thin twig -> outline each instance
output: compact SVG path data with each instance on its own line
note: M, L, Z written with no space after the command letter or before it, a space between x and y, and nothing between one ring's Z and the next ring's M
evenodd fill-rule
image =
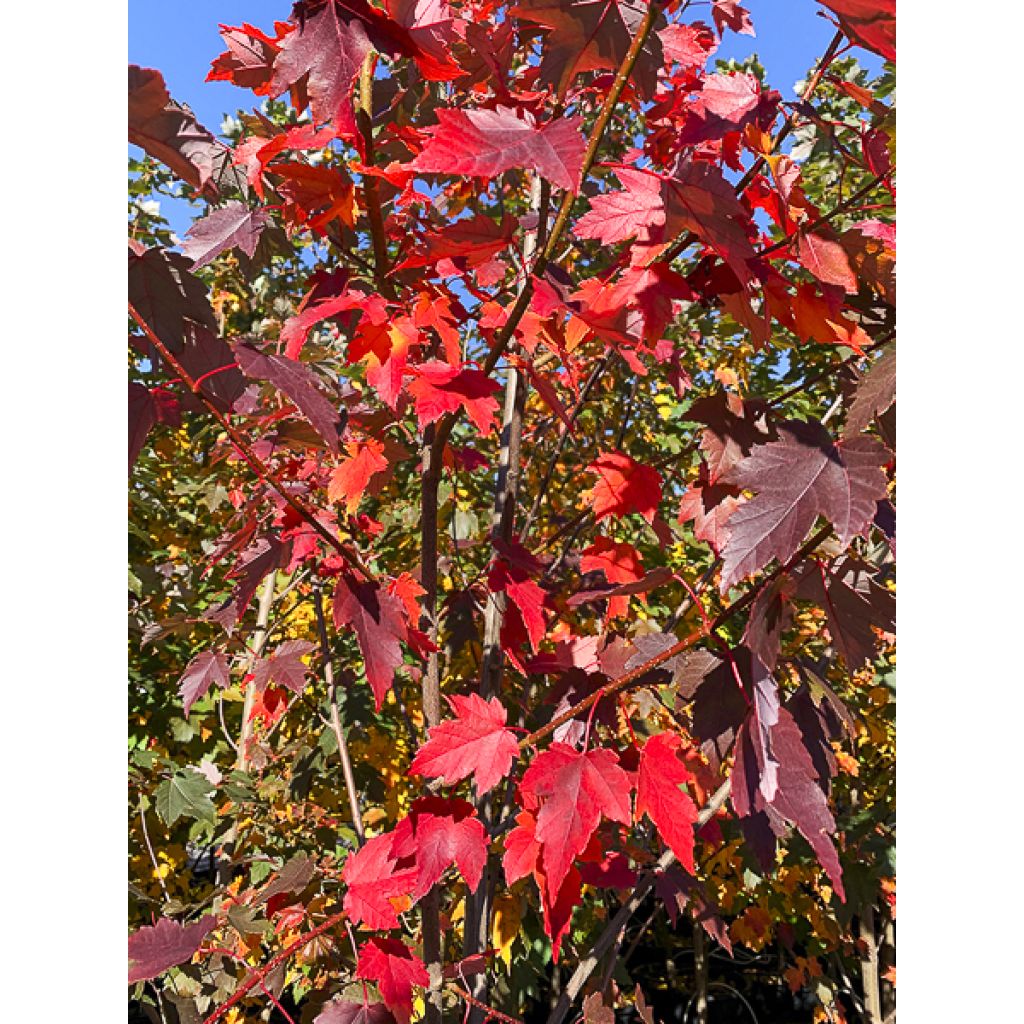
M324 676L327 686L331 717L331 724L337 743L354 828L360 844L365 843L365 832L352 765L344 732L341 724L336 692L336 685L323 608L321 588L318 583L314 593L314 606L321 649L321 656Z

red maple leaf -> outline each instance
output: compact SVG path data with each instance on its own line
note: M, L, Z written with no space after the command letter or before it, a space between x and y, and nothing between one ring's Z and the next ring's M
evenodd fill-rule
M424 987L429 985L430 979L423 962L401 941L373 936L360 949L356 973L357 978L376 982L384 1002L401 1024L409 1024L413 1005L413 985Z
M580 567L583 572L602 571L609 583L625 583L636 582L644 577L644 567L639 554L633 546L625 542L615 542L604 536L599 536L594 543L581 552ZM607 617L611 619L627 613L629 606L629 596L613 596L609 598Z
M414 376L406 391L415 399L415 410L421 429L448 413L464 408L470 419L485 436L493 432L498 404L493 396L500 388L499 384L481 371L467 366L452 366L439 360L432 360L410 369Z
M650 523L654 521L661 498L662 478L654 468L641 464L622 452L609 452L602 455L588 466L586 472L597 474L598 480L590 493L596 522L607 516L621 516L635 511Z
M486 863L489 837L472 804L456 798L425 797L415 800L408 816L399 823L394 832L393 853L400 858L415 856L417 879L413 898L418 899L427 893L450 866L457 866L472 893L477 889Z
M347 456L333 470L328 486L328 500L335 502L344 502L346 511L350 515L354 514L372 477L388 469L389 463L384 454L384 445L372 437L350 442L345 445Z
M555 742L531 763L522 780L522 792L540 801L541 806L537 817L536 838L541 845L541 861L551 891L558 892L576 856L583 852L603 816L628 825L632 819L630 804L630 779L618 763L618 756L610 749L596 748L582 753L563 743Z
M841 286L848 293L856 293L858 289L857 279L852 269L846 252L839 243L812 232L800 232L797 242L797 253L800 263L822 283Z
M694 836L693 825L698 815L698 809L690 796L678 788L693 781L692 775L676 755L682 742L676 733L664 732L650 738L644 746L640 762L637 791L636 816L646 813L656 827L659 834L675 854L681 864L690 872L694 871Z
M488 576L488 587L493 592L504 592L517 608L525 625L532 649L536 653L546 631L546 624L543 609L546 592L534 581L529 578L525 570L520 566L514 565L505 559L499 558L495 562Z
M374 694L376 710L380 710L386 694L393 682L395 670L403 663L401 642L409 638L403 602L373 581L357 581L345 572L339 576L334 595L333 618L336 627L351 626L354 630L363 658L367 679Z
M532 169L560 188L573 191L578 189L586 143L579 129L582 118L560 118L537 127L532 119L520 117L515 109L500 106L493 110L439 109L437 113L439 124L427 129L431 137L412 165L418 171L492 178L514 168Z
M391 899L410 895L416 882L416 869L408 864L399 869L398 858L392 853L395 834L390 832L369 839L361 849L349 855L342 872L342 879L346 886L343 908L354 923L364 922L369 929L388 929L398 927L399 921Z
M454 695L447 698L456 717L431 728L428 740L418 750L408 770L431 778L440 777L446 785L452 785L472 775L478 797L488 792L508 773L519 752L515 735L506 727L507 711L497 698L484 699L475 693L466 696Z

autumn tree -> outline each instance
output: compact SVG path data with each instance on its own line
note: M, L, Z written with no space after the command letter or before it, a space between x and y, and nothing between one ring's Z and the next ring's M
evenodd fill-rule
M153 69L129 67L129 139L147 154L132 165L129 265L129 379L132 925L128 982L153 1020L361 1022L611 1019L615 1007L653 1022L678 1007L706 1022L715 988L708 950L749 958L777 950L776 978L815 1003L815 1019L880 1022L894 1015L894 480L895 448L894 3L821 0L836 33L791 103L769 86L758 63L714 64L721 35L753 29L736 1L535 0L509 7L485 0L301 0L273 26L221 26L225 47L208 74L255 94L226 144L204 129ZM164 192L189 199L198 215L179 246L151 201ZM684 978L644 965L649 947L693 952ZM887 60L873 80L855 61L858 47Z

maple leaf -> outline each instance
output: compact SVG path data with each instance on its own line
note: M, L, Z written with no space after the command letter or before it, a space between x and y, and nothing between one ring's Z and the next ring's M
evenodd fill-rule
M244 614L260 582L273 570L279 568L289 560L291 543L283 543L273 535L259 538L243 551L238 562L226 576L227 580L238 580L230 597L222 606L207 613L208 617L222 624L226 629L230 629Z
M208 650L200 653L191 660L179 680L178 691L183 700L183 710L186 717L194 703L204 695L214 682L223 689L230 685L230 675L227 660L221 652Z
M367 438L360 441L349 442L345 445L348 456L339 463L332 472L328 487L328 499L333 502L344 502L347 514L354 514L372 477L388 468L390 464L384 454L384 445L375 439Z
M522 782L523 792L542 801L537 820L536 837L541 846L541 859L550 890L557 893L568 873L574 858L586 848L603 815L608 818L629 825L632 819L630 804L630 780L618 763L618 756L611 750L599 747L582 753L564 743L556 742L535 758L525 773Z
M395 1020L394 1016L383 1003L365 1003L344 999L336 999L326 1004L319 1014L314 1019L313 1024L394 1024Z
M853 41L889 60L896 60L896 0L818 0L838 15L842 29Z
M129 474L145 444L146 439L157 418L156 409L149 389L137 382L128 382L128 425L129 431L128 460Z
M847 413L843 432L846 437L854 436L865 430L875 416L887 410L896 398L896 353L895 342L884 349L882 353L865 374L858 384Z
M233 200L222 207L211 211L191 226L181 247L183 255L192 260L192 271L205 266L229 248L238 247L251 259L254 254L261 234L269 219L267 212L262 209L251 210L243 203Z
M609 583L630 583L642 580L644 573L643 565L640 555L632 545L624 542L615 542L604 536L599 536L594 542L580 553L580 567L583 572L602 571ZM627 613L629 606L629 596L620 595L609 598L607 618L612 619Z
M477 797L483 796L507 775L519 752L516 736L506 727L507 711L497 698L484 699L475 693L466 696L454 695L447 697L456 719L442 722L430 729L429 738L418 750L409 768L409 773L418 773L431 778L441 778L446 785L452 785L473 775Z
M732 801L738 815L744 819L766 808L793 823L810 844L833 884L841 900L845 901L842 873L837 854L830 837L835 831L835 821L828 807L826 796L817 780L817 773L798 726L790 713L784 708L780 708L770 736L771 748L777 761L774 794L769 801L765 796L760 782L764 766L759 745L751 735L751 721L744 723L737 738L735 763L733 773Z
M825 610L831 639L836 650L843 658L848 670L855 671L875 658L877 643L872 627L891 632L895 627L895 596L876 583L853 559L845 559L830 573L821 565L810 563L798 575L798 596L813 601Z
M414 801L408 816L401 821L394 831L393 854L401 858L415 856L417 877L413 898L418 899L430 891L450 866L457 866L472 893L478 888L487 857L489 837L472 804L456 798L425 797Z
M215 199L222 185L230 185L238 188L244 193L247 187L245 179L233 166L229 149L200 124L188 107L177 103L170 98L162 74L157 70L128 65L128 139L150 155L164 163L180 178Z
M217 918L209 914L193 924L185 926L169 918L162 918L153 926L142 927L128 937L129 972L128 981L129 985L155 978L171 967L176 966L190 959L199 948L205 936L217 926Z
M263 690L267 685L272 680L296 693L301 693L305 688L309 667L302 661L302 657L310 653L315 648L312 643L302 640L292 640L281 643L271 656L259 659L253 669L253 684L258 691Z
M206 286L190 273L188 259L182 255L159 247L154 247L139 254L129 249L128 260L128 283L129 301L158 337L172 353L178 353L185 345L189 322L216 330L216 319L208 300Z
M281 391L292 401L332 452L339 453L339 434L342 427L342 417L338 407L321 390L315 373L305 364L286 357L259 350L239 340L234 346L234 351L242 372L249 378L268 381Z
M376 711L380 710L386 695L393 682L395 670L403 663L401 642L409 637L402 601L372 581L358 581L347 574L341 574L338 579L334 595L333 618L336 627L351 626L354 630L364 661L366 676L374 695Z
M356 974L357 978L373 981L377 984L385 1004L401 1024L409 1024L413 1005L413 986L427 987L431 982L423 962L401 941L373 936L360 948Z
M297 29L284 39L274 62L273 73L267 90L270 96L277 96L306 76L312 116L316 123L331 122L339 136L352 137L357 133L351 94L367 53L371 52L371 43L363 23L358 19L345 20L339 16L340 8L333 0L329 0L320 9L311 11L309 4L298 4L295 9L302 15Z
M792 421L779 428L780 440L753 447L750 456L735 466L723 477L724 481L755 492L755 497L735 511L726 525L730 535L723 550L722 593L775 558L782 563L794 554L820 514L830 520L843 547L869 527L877 511L877 502L886 496L886 480L882 468L891 458L883 445L867 435L835 444L820 423Z
M454 17L451 6L444 0L386 0L386 9L395 22L405 28L417 51L413 57L424 78L431 81L449 81L460 77L464 73L451 54L451 45L459 39L460 30L466 23Z
M587 467L586 472L597 474L598 480L590 493L596 522L607 516L620 516L635 512L652 524L661 499L662 478L656 469L642 464L622 452L609 452L601 455Z
M647 10L647 4L641 0L526 0L510 8L509 13L525 21L533 22L550 30L544 41L540 69L540 82L558 91L562 83L570 83L576 74L588 71L617 70L625 57ZM660 41L657 32L652 32L645 41L634 67L634 83L646 99L654 94L658 74L663 62ZM659 14L656 26L665 17Z
M733 513L740 505L738 489L725 484L713 484L709 482L706 463L702 463L699 480L685 492L679 506L678 520L681 524L693 520L694 538L708 542L718 555L729 536L728 522Z
M574 230L578 237L596 239L609 246L632 238L647 239L651 229L665 223L665 210L660 177L645 171L621 167L614 170L625 190L603 193L590 198L590 209L576 222Z
M694 871L694 825L698 815L698 809L690 796L678 788L693 781L692 775L676 755L682 743L680 737L674 733L664 732L651 737L645 745L641 754L637 790L636 811L637 819L645 812L657 828L658 833L672 850L681 864L690 872Z
M280 49L280 42L284 35L295 27L285 22L275 22L276 37L271 37L258 28L246 22L240 28L220 24L219 32L228 49L213 60L205 81L229 81L240 87L250 89L257 95L264 95L268 92L275 58Z
M354 923L364 922L368 928L376 930L399 927L399 921L392 899L410 895L415 884L417 875L415 867L398 867L398 858L393 855L394 833L387 833L369 839L359 850L349 855L342 872L342 879L346 886L343 908Z
M685 69L700 69L704 67L710 55L717 48L717 42L711 29L702 22L692 24L672 23L658 31L667 64L678 63Z
M800 263L821 282L842 287L848 293L856 293L858 289L857 279L851 267L847 254L839 243L812 232L800 231L797 241L797 253Z
M586 143L579 129L583 118L560 118L537 127L531 119L524 119L512 108L500 106L493 110L440 109L436 112L440 124L429 128L430 139L411 165L418 171L492 178L514 168L532 169L560 188L575 192L578 188Z
M505 559L499 558L495 562L488 576L488 586L492 593L505 592L521 614L534 653L538 652L539 644L546 632L546 624L543 609L546 592L534 581L530 579L523 568L513 565Z
M247 387L246 379L238 368L234 353L227 342L200 325L185 321L184 343L176 357L191 378L198 383L202 395L223 412L228 412ZM194 403L192 407L199 408L201 404L190 395L183 397L182 402L187 408L189 403Z
M296 315L285 322L281 330L280 339L285 345L285 356L297 360L311 328L325 320L336 318L342 313L361 309L370 323L378 325L386 323L387 308L383 299L376 295L366 295L360 292L352 291L303 307Z
M455 412L461 407L485 437L493 431L498 404L494 396L501 386L477 368L452 366L439 360L432 360L410 369L414 376L406 390L415 400L415 410L421 429L448 413Z
M642 244L656 244L673 239L685 230L692 232L719 255L736 274L742 284L754 279L751 267L756 255L747 233L751 220L749 212L738 200L732 187L717 168L704 162L681 160L673 175L662 175L651 171L620 167L613 169L626 191L606 193L592 198L590 210L577 223L575 230L578 237L598 239L608 245L634 237Z
M677 139L680 145L695 145L706 141L722 139L729 132L741 131L747 124L767 122L775 110L779 97L774 91L762 92L759 80L753 74L708 74L695 101L688 105L685 119Z
M738 34L756 35L747 9L741 6L738 0L712 0L712 16L716 27L720 35L724 34L724 28L728 27Z

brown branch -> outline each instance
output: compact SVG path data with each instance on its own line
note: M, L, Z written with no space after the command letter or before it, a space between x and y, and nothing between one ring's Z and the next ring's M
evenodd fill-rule
M231 997L203 1020L203 1024L215 1024L235 1005L242 1000L249 991L261 983L276 967L316 938L346 918L346 912L342 911L333 915L311 931L288 945L265 965L255 971L251 972Z
M472 1007L485 1015L483 1019L486 1021L491 1019L499 1021L503 1024L523 1024L523 1022L517 1018L512 1017L492 1008L481 1002L464 989L455 984L454 991Z
M372 575L357 553L344 544L322 525L312 510L308 508L302 500L289 493L283 484L269 468L256 454L227 418L202 391L200 385L189 374L181 363L158 337L148 323L129 301L128 306L129 313L161 356L196 397L200 399L225 431L236 448L264 485L273 488L292 509L304 520L354 568L367 580L372 579Z
M379 292L387 298L395 298L394 286L388 276L389 266L387 243L377 178L365 172L362 177L362 185L374 255L374 279ZM359 103L356 116L364 144L366 167L372 166L374 155L372 91L373 87L373 73L377 55L371 50L366 56L361 69L359 83Z

